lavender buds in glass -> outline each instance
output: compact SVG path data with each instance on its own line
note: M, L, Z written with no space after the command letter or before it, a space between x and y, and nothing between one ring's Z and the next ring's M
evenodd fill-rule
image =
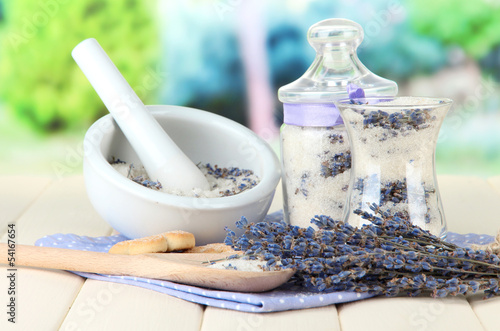
M370 223L358 228L326 216L316 216L311 222L317 226L318 231L312 227L304 228L289 225L284 222L262 223L253 224L242 218L236 225L245 232L239 238L233 231L228 229L225 243L237 250L245 252L244 259L265 259L267 268L294 268L296 272L293 281L311 291L319 292L349 291L379 295L393 296L404 293L410 296L415 296L421 293L429 293L434 297L473 293L484 289L485 297L500 295L499 285L500 273L500 258L496 255L486 251L460 247L446 242L410 222L404 212L392 214L381 210L378 205L374 204L369 206L373 213L359 210L353 211Z

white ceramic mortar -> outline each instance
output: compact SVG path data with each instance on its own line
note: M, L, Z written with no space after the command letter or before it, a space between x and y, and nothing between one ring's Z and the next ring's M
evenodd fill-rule
M107 115L95 122L87 132L84 141L85 154L84 161L84 174L87 192L91 202L101 217L120 233L130 238L137 238L156 234L167 231L182 230L190 232L195 235L197 245L223 241L225 236L224 226L228 226L234 229L234 225L243 215L253 222L261 221L267 213L280 177L280 166L277 157L270 146L249 129L224 117L196 109L176 106L147 106L157 120L174 141L194 163L208 163L222 167L233 166L254 171L261 181L258 185L237 195L218 198L197 198L178 196L152 190L136 183L118 173L109 163L113 157L132 163L140 163L139 159L123 134L111 116Z

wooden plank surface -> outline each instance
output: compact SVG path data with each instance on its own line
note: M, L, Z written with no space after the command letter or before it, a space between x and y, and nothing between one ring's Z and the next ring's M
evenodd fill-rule
M75 330L177 330L196 331L200 329L203 314L204 306L192 303L157 292L133 286L93 280L86 281L60 329L64 331Z
M19 217L27 208L42 192L52 180L48 178L37 177L5 176L0 177L0 236L5 233L8 224L15 223Z
M500 297L491 298L485 300L483 294L477 294L468 298L469 303L471 306L474 312L480 321L484 329L488 331L496 331L500 330Z
M161 329L184 330L338 330L500 330L500 297L485 301L477 296L441 299L423 298L375 298L337 306L273 313L253 314L202 306L152 291L136 287L92 280L85 280L68 272L18 268L17 284L18 322L15 326L7 323L5 314L0 320L0 330L156 330ZM36 179L26 177L0 178L0 191L3 227L10 222L16 222L19 242L30 244L44 235L58 233L75 233L81 235L98 236L110 234L111 229L94 211L88 200L81 175L60 180L42 178ZM495 208L500 201L500 178L483 179L474 177L440 176L439 183L450 230L463 233L468 232L493 233L499 225L500 218L496 216ZM6 267L0 267L0 294L7 288ZM281 191L279 187L272 209L280 209ZM37 182L35 189L26 194L20 187ZM6 229L2 228L3 240Z
M58 271L24 268L18 268L16 274L16 323L13 324L7 321L6 307L7 301L7 290L9 281L6 276L10 274L3 265L0 269L0 283L2 308L0 318L0 330L26 330L49 331L57 330L63 321L67 312L73 301L77 296L81 287L84 283L84 279L80 277L65 271Z
M33 245L36 240L48 234L63 233L74 233L79 235L96 236L101 236L110 234L112 230L110 226L95 212L89 201L85 190L82 176L73 176L59 180L55 180L48 186L44 192L25 212L17 221L16 224L18 234L17 239L17 243Z
M13 206L20 205L15 200L25 201L25 209L15 221L16 227L16 243L33 245L35 240L49 234L64 232L96 236L108 235L112 229L95 213L88 200L81 175L57 180L48 179L35 181L38 185L39 191L44 190L34 202L28 201L36 194L24 192L13 194L18 186L22 188L30 187L34 180L29 177L6 181L10 183L7 195L12 201ZM19 268L16 274L16 300L18 304L18 323L14 326L4 318L0 321L6 330L13 327L17 330L56 330L63 321L73 301L76 297L84 283L84 279L69 272ZM7 278L2 276L1 289L7 288ZM2 241L6 242L6 229L2 229ZM4 275L8 272L3 266L0 275ZM10 214L16 214L13 209ZM2 195L6 196L3 188Z
M487 179L488 184L493 187L494 190L499 194L500 194L500 176L495 176Z
M410 331L417 330L442 331L446 330L463 331L479 331L483 330L481 323L464 297L452 297L441 299L436 299L425 297L412 298L402 297L391 298L379 297L341 305L338 306L339 317L342 330L359 330Z
M233 311L219 308L207 307L204 316L201 331L215 331L252 330L266 331L285 330L289 330L340 331L340 328L336 306L328 306L319 308L307 309L296 311L289 311L270 313L257 314Z
M446 176L439 176L438 183L448 226L449 231L461 233L474 233L495 235L500 227L500 218L495 208L500 205L500 194L484 179L478 177L452 176L444 175Z

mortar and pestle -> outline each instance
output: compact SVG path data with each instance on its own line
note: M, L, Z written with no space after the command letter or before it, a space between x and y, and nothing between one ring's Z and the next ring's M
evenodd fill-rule
M84 179L90 201L100 216L119 232L128 238L137 238L175 230L184 230L194 234L198 245L223 241L225 236L224 227L234 228L234 223L244 216L251 222L261 222L267 214L280 178L280 166L277 157L268 144L247 128L229 119L204 111L185 107L160 105L156 106L145 106L95 39L86 39L74 48L72 55L104 103L110 113L95 122L86 133L84 140ZM196 165L200 162L225 167L235 167L252 170L261 180L256 186L237 195L213 198L199 198L174 195L148 189L119 174L109 163L113 158L144 166L151 180L160 181L163 186L188 192L194 188L208 189L207 180Z

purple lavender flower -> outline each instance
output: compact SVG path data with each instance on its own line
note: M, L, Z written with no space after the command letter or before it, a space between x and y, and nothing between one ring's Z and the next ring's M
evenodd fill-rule
M402 293L412 296L429 293L434 297L439 297L484 291L486 297L500 295L499 283L500 273L500 258L492 253L460 247L446 242L413 224L401 213L390 214L380 209L378 205L372 204L370 208L373 214L359 210L354 211L371 223L358 228L323 215L315 216L311 221L319 229L294 227L283 222L250 224L244 217L237 223L237 227L244 230L244 234L238 237L229 228L225 242L236 250L245 251L244 258L260 258L267 261L266 268L292 268L297 271L291 280L311 291L320 292L347 291L365 292L375 295L393 296Z

